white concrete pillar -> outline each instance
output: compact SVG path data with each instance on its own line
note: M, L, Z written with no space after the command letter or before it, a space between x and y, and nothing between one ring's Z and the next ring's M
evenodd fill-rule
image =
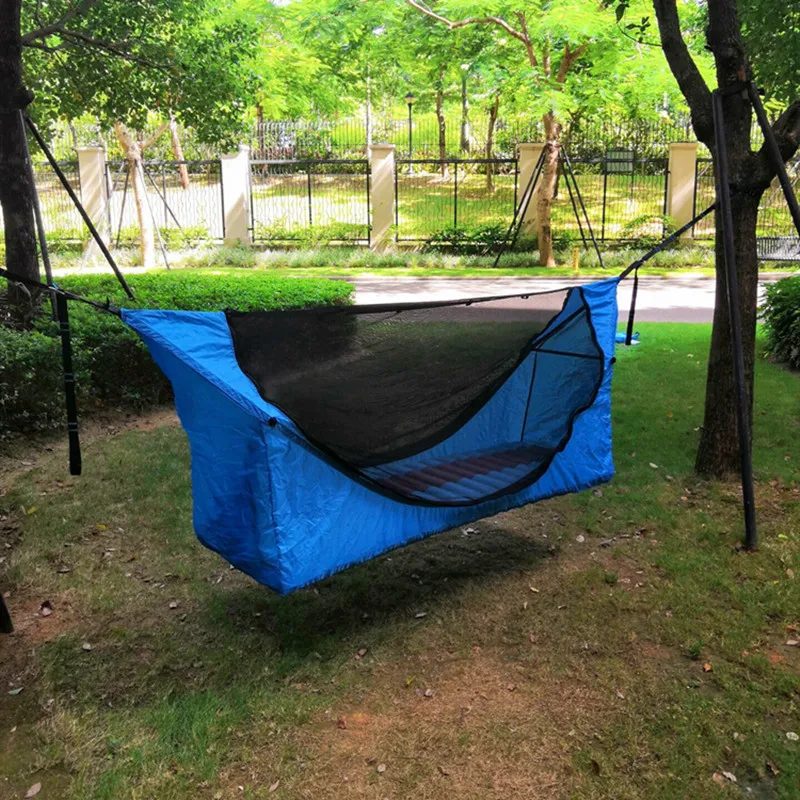
M391 234L395 219L395 144L373 144L370 149L371 181L372 222L371 237L371 250L384 250L391 242Z
M77 147L79 180L81 201L89 217L105 242L109 243L109 235L107 221L107 211L109 199L106 177L106 153L104 148L99 146ZM87 240L86 248L99 251L96 243L86 230Z
M518 201L520 213L525 199L525 191L532 176L545 145L541 143L523 143L518 146L519 168ZM538 187L541 182L541 174L534 188L534 192L522 222L522 233L526 235L535 235L538 231L537 221Z
M250 246L252 242L249 220L250 200L249 194L250 148L242 145L236 153L229 154L221 157L221 175L225 232L224 240L226 244L240 243Z
M669 148L669 169L667 193L667 215L673 218L678 228L689 222L693 215L696 178L696 168L698 143L670 143ZM692 237L691 231L687 231L682 238Z

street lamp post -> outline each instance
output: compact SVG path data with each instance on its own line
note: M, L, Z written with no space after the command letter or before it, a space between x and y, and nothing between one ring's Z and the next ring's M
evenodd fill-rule
M416 99L415 95L413 93L409 92L405 97L408 107L408 134L409 160L413 159L413 124L412 111L413 105ZM409 163L409 174L413 174L413 163Z

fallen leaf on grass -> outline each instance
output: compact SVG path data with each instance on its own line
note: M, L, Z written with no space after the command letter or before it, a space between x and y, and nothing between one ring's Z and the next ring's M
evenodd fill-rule
M93 647L90 643L86 642L84 642L81 647L83 651L88 652L92 651Z
M25 688L21 686L15 688L8 691L7 694L11 696L16 696L20 694L23 690Z
M41 783L37 782L30 787L27 791L25 795L25 799L36 797L34 796L38 795L41 789Z
M347 721L345 716L340 716L338 719L337 723L337 727L342 730L348 729L347 728Z
M50 616L53 612L52 604L49 600L45 600L40 607L40 616L45 617Z
M722 774L724 778L733 783L737 783L737 779L735 775L735 774L732 773L727 771L723 771Z
M280 780L278 780L271 784L268 790L268 793L272 793L276 791L279 786L280 782Z
M715 772L712 775L712 780L716 783L721 786L725 786L725 780L721 774Z
M705 673L709 673L713 671L713 666L709 663L704 663L703 666L703 670Z
M781 663L785 661L785 658L781 655L775 652L770 652L768 655L768 659L772 665L776 665Z
M449 771L444 767L440 765L438 769L441 775L445 776L449 776Z
M540 593L540 590L537 588L533 586L530 586L529 588L531 592L536 593Z
M421 619L427 616L427 612L419 612L415 614L415 619Z
M772 761L767 761L766 764L767 767L773 776L776 776L780 774L780 770Z
M658 465L650 461L649 466L654 469L658 469Z
M368 650L367 648L363 648L359 649L355 656L356 660L360 660L367 654Z
M791 741L796 741L800 740L800 734L799 736L796 732L790 731L786 733L786 738L790 740Z
M785 645L788 647L795 647L800 646L800 640L792 639L790 639L786 641Z
M381 774L385 772L387 768L386 764L382 763L381 763L377 765L376 770L377 772Z

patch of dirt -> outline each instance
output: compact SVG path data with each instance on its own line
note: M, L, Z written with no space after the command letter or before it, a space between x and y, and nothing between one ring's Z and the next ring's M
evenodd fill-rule
M410 657L405 663L377 665L378 677L363 699L324 712L298 731L298 743L312 757L295 781L286 785L295 797L465 798L493 797L553 800L558 795L570 770L572 753L592 737L607 708L607 699L590 685L590 676L560 675L535 667L527 668L504 659L500 650L478 648L469 659L444 657L434 664Z

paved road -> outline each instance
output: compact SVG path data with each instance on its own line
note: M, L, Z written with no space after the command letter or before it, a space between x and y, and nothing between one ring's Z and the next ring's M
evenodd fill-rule
M441 300L542 291L564 286L580 285L581 281L565 278L429 278L361 276L349 279L356 287L356 302L360 304L430 300ZM713 277L677 276L669 278L641 277L637 302L637 319L641 321L682 322L710 322L713 315L715 284ZM619 292L620 318L627 318L633 280L626 280ZM766 274L761 280L762 285L776 278Z

